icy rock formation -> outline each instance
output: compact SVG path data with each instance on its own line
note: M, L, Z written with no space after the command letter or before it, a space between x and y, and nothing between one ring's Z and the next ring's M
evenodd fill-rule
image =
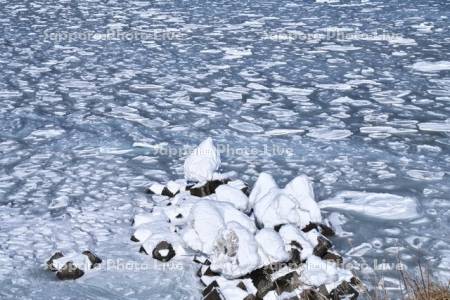
M76 253L72 253L65 255L61 252L57 252L46 262L48 271L56 272L56 277L61 280L71 280L77 279L81 277L87 272L96 267L103 261L92 252L87 250L80 254Z
M171 181L164 185L155 182L149 189L153 195L153 207L150 213L136 215L133 226L135 230L131 240L141 243L141 251L163 262L195 254L194 261L201 266L197 274L205 287L203 293L204 299L297 299L301 297L311 299L331 299L349 294L357 297L360 285L350 272L340 268L338 264L342 262L342 258L334 252L331 241L327 238L335 233L323 218L315 197L311 181L303 175L297 177L280 189L270 174L261 173L249 195L247 185L234 177L234 173L217 174L220 162L219 154L209 137L185 160L185 179ZM194 181L196 185L190 185L188 181Z
M265 227L273 227L284 224L297 224L301 229L311 223L321 223L322 221L320 210L314 199L314 193L309 179L305 176L299 176L294 179L283 189L279 189L272 177L268 174L262 172L256 183L254 189L250 195L250 201L253 205L257 221Z
M216 147L215 147L213 143L212 138L208 138L200 144L186 159L184 165L184 174L186 179L196 182L203 182L208 181L213 179L214 172L218 170L221 162L220 159L220 154Z

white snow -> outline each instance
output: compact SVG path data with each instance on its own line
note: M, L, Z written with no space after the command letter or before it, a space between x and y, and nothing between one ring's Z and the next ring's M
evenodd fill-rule
M300 273L300 280L304 283L308 285L319 286L325 284L328 290L329 291L336 286L336 282L338 284L344 280L349 281L354 276L349 270L338 268L336 267L335 263L323 260L315 256L311 256L302 267L302 271Z
M255 203L253 204L255 215L257 220L266 227L273 227L280 224L292 223L298 225L302 228L311 222L321 222L320 210L317 205L314 199L314 195L311 184L306 176L300 176L291 181L284 189L279 189L271 176L265 173L262 173L255 184L255 187L250 196L250 203Z
M258 254L258 245L253 234L240 224L236 222L229 222L227 227L220 231L214 245L214 250L211 256L211 269L214 271L219 272L226 278L236 278L250 272L260 266L261 261Z
M233 187L227 184L228 185L222 185L217 188L215 192L217 200L222 202L226 202L231 204L236 208L242 211L246 211L248 207L248 197L239 189Z
M289 253L285 249L284 241L276 231L272 229L268 228L263 228L256 234L255 238L260 247L261 251L259 251L262 260L264 266L275 262L282 262L287 261L290 257Z
M149 188L149 190L158 195L161 195L164 188L165 187L161 184L159 183L156 183L152 184Z
M287 224L282 226L279 231L279 234L283 240L285 244L286 249L289 249L293 240L298 243L302 246L301 257L304 259L312 255L313 253L313 249L317 243L317 239L314 243L311 242L309 237L297 227L291 224Z
M212 140L213 139L209 137L200 144L186 159L184 165L184 175L187 180L197 181L201 182L211 180L215 171L217 171L221 163L220 158L220 153L214 145Z

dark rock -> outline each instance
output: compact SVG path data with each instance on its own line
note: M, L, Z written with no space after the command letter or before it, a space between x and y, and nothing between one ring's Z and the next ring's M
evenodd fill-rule
M248 186L247 185L246 183L245 186L246 187L241 188L241 191L248 197L250 194L250 190Z
M205 276L219 276L220 274L216 272L212 271L210 267L209 266L203 274Z
M317 231L318 227L316 223L311 223L311 222L303 228L302 231L306 233L314 229L316 229Z
M278 271L287 265L287 263L281 262L273 262L275 263L271 263L271 264L264 267L263 266L263 271L267 274L272 274Z
M152 252L152 256L153 258L163 262L166 262L173 258L176 254L171 244L165 241L160 241L153 250ZM167 254L161 254L161 251L167 251Z
M355 300L359 297L359 292L350 284L346 281L343 281L343 282L330 292L330 298L333 299L340 299L344 297L344 295L346 299Z
M50 259L46 262L48 270L55 272L58 271L53 265L53 260L58 259L64 256L62 253L63 252L57 252L53 254Z
M300 299L305 300L327 300L327 298L313 289L307 289L309 290L304 290L300 295Z
M329 293L328 290L324 284L320 285L318 289L319 289L319 293L328 298L329 297Z
M362 287L363 285L361 281L356 277L352 277L350 281L350 283L354 286L358 286Z
M167 187L164 187L161 193L162 196L167 196L171 198L175 196L176 194L175 192L175 194L170 191Z
M91 269L96 267L97 266L101 263L102 263L102 259L96 255L92 252L88 250L84 251L83 250L82 254L87 256L89 259L91 263Z
M289 293L295 290L300 285L300 281L298 273L294 271L278 278L274 281L274 284L277 294L280 295L285 292Z
M277 232L279 232L280 228L284 225L286 224L279 224L275 226L274 225L274 230Z
M183 218L183 216L181 213L177 215L176 214L175 218L179 219Z
M198 277L202 277L202 267L201 267L197 270L196 275Z
M275 289L274 285L271 279L271 276L262 268L261 268L251 272L249 275L251 279L254 286L255 286L258 291L257 292L256 297L261 298L262 298L270 291Z
M343 261L342 257L337 254L333 252L328 251L322 258L326 260L333 261L337 263L338 264L342 264L343 262Z
M129 239L134 242L139 242L139 241L133 234L132 237Z
M191 195L199 197L204 197L210 195L214 193L217 187L228 182L228 180L212 180L214 181L209 181L204 185L200 187L194 187L189 189Z
M237 285L237 287L245 291L247 291L247 287L245 285L241 280Z
M320 236L318 238L318 243L314 249L313 252L313 254L317 256L322 258L328 251L328 250L332 248L332 245L330 241L324 237Z
M211 264L209 260L204 256L201 256L195 255L193 261L199 264L205 265L209 265Z
M202 295L205 296L209 294L209 293L215 289L218 289L219 287L219 286L216 280L212 281L202 292Z
M247 295L243 300L258 300L258 299L255 295L251 294Z
M304 250L303 249L302 245L298 242L293 240L294 241L291 241L290 245L300 250Z
M326 237L331 237L335 235L335 233L333 229L329 226L324 224L320 224L319 226L320 228L320 232Z
M139 250L139 253L143 253L147 255L148 255L148 254L143 246L141 246Z
M303 261L302 262L301 255L301 254L299 250L295 248L292 248L290 252L291 256L289 263L290 264L292 264L292 267L297 267L301 265Z
M72 262L68 261L56 274L57 278L61 280L74 280L83 276L84 275L84 271L75 266Z
M219 289L213 289L211 292L206 295L203 299L206 300L221 300L225 299L221 296Z
M335 235L335 233L333 229L329 226L324 224L312 223L310 223L301 230L304 232L308 232L315 229L317 230L326 237L331 237Z

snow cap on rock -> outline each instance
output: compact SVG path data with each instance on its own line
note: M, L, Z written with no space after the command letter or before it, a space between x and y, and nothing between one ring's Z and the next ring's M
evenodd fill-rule
M249 202L252 207L255 204L256 200L262 198L272 190L274 189L278 189L278 186L273 178L270 174L263 172L261 172L253 188L249 197Z
M212 138L209 137L201 143L186 159L184 165L184 174L186 179L192 181L201 182L208 181L212 179L215 171L219 169L221 161L220 160L220 154L218 150L213 143Z
M311 222L321 223L322 221L320 210L315 200L312 185L308 178L304 175L296 177L283 189L278 188L272 177L266 173L261 173L250 195L250 203L253 207L258 222L265 227L274 227L277 225L293 223L303 228Z
M211 268L213 271L221 273L224 277L229 279L239 277L248 273L260 266L260 258L258 254L258 244L255 239L255 236L247 228L236 222L229 222L227 226L220 231L217 238L214 243L214 249L211 257Z

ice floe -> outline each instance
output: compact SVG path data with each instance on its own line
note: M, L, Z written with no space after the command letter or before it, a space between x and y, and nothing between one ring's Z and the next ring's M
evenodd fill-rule
M354 213L377 219L390 220L398 220L411 219L419 217L417 201L415 199L408 197L385 193L375 193L352 191L339 192L334 198L333 198L319 202L319 207L326 210L335 209Z
M438 72L443 71L450 70L450 61L437 61L433 62L422 61L418 62L417 62L412 65L412 69L421 72L427 72L425 73L432 72Z

